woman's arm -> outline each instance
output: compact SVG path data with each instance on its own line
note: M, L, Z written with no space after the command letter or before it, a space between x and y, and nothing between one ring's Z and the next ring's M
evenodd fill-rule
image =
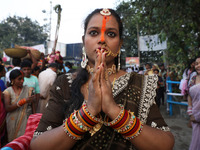
M33 96L26 98L27 99L24 98L15 103L12 104L11 102L11 98L9 94L6 92L8 91L4 92L4 94L5 108L6 112L10 112L14 111L20 107L27 103L31 103L33 99Z
M190 95L189 94L187 98L188 102L188 107L191 106L192 108L192 99Z
M173 149L174 143L174 138L171 132L165 131L164 131L157 129L151 127L147 125L143 125L143 127L141 133L136 137L130 140L133 145L137 148L141 150L147 150L145 149L152 150L168 150ZM117 105L113 106L115 105L109 107L112 109L109 109L114 111L108 113L109 117L112 121L113 120L116 118L120 111L119 107ZM116 111L117 110L119 111Z
M4 96L5 108L6 112L10 112L14 111L19 108L17 105L17 103L15 103L11 104L11 98L9 94L4 92Z
M187 112L190 117L192 114L192 99L190 95L188 95L187 97L188 103L188 105Z
M70 138L64 131L63 126L59 126L61 127L58 127L49 131L44 132L44 133L31 141L31 145L30 146L31 150L40 150L38 149L47 150L68 150L72 148L76 142L76 141Z
M147 150L145 149L152 150L172 150L174 145L174 138L171 132L167 132L157 129L151 127L146 125L144 125L141 134L139 136L131 140L132 144L139 149L143 150L141 149Z
M28 49L27 52L29 55L32 62L31 69L33 70L37 65L37 60L33 55L31 52L32 51Z

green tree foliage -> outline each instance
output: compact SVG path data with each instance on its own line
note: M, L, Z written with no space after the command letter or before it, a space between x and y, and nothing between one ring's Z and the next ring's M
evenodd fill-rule
M39 24L37 21L33 22L30 18L26 17L24 18L16 16L12 16L14 17L9 17L1 22L0 25L0 49L2 54L3 49L8 48L15 44L25 46L32 46L38 44L44 43L47 38L47 33L44 33L44 27L39 25Z
M125 30L124 35L124 43L123 47L126 51L126 56L132 55L133 56L137 56L137 24L138 26L138 32L141 36L145 35L149 35L160 34L161 42L167 38L168 42L168 49L165 51L169 65L176 64L176 65L181 64L182 70L187 64L188 60L193 58L199 53L200 49L200 4L200 0L130 0L121 2L116 8L123 20ZM141 52L141 62L151 61L152 62L157 62L161 61L162 55L162 51L155 52L150 51L148 52Z

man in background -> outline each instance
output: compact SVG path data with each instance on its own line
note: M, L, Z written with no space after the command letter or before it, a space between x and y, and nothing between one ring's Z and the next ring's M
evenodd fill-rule
M32 70L31 67L32 65L30 61L26 60L24 60L21 64L21 68L24 74L24 81L23 85L27 85L28 87L32 87L33 89L33 94L37 95L36 96L36 99L34 105L33 113L37 112L36 111L36 110L40 96L40 90L38 81L37 77L36 77L32 75L31 74Z
M40 73L38 78L39 80L40 94L40 98L39 103L37 109L37 113L43 113L49 99L49 91L55 80L57 76L58 64L55 63L51 63L48 68Z

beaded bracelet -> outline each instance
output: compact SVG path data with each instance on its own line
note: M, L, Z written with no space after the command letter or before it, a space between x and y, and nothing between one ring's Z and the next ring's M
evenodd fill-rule
M119 104L119 106L121 109L120 113L118 115L113 121L109 122L108 123L109 117L107 116L105 117L104 124L106 126L114 126L118 125L118 124L124 117L125 112L124 107L123 105Z
M91 128L96 125L96 124L102 122L100 123L104 122L102 120L102 118L100 114L96 117L92 115L91 114L88 110L86 103L87 102L84 102L81 108L78 112L78 115L81 120L87 127Z
M102 123L103 122L102 119L101 115L99 114L98 113L97 117L93 116L89 111L86 104L86 101L84 101L82 105L83 110L84 112L93 122L97 123L101 122Z
M17 106L19 107L23 106L26 102L26 99L24 98L22 99L17 102Z
M83 124L78 120L77 115L78 111L74 111L74 113L72 115L72 119L75 124L80 128L85 131L89 131L92 129L90 128L89 128Z
M81 137L83 136L75 134L72 130L74 129L69 128L69 125L68 120L71 120L68 118L64 121L63 126L64 130L67 135L71 138L75 140L79 140L83 138Z
M112 128L117 130L121 128L126 124L130 117L129 118L129 113L126 109L125 111L125 114L121 121L117 124L115 126L111 126Z
M140 124L137 130L138 131L133 134L129 136L123 136L125 139L130 140L136 137L141 133L143 126L143 125L140 121Z
M78 112L78 115L81 120L87 127L91 128L97 123L93 122L94 121L90 118L88 118L88 116L84 113L83 108L82 106L81 108Z
M75 140L79 140L82 139L85 132L89 131L98 123L102 122L102 118L100 114L98 119L97 117L91 115L88 110L85 101L80 109L78 110L73 112L70 116L70 117L65 120L63 124L63 126L64 130L69 137ZM79 117L83 123L80 122L77 116L77 112Z
M108 123L109 118L106 116L105 120L104 125L112 127L113 129L122 135L125 139L129 140L134 138L139 135L142 130L143 125L140 120L136 117L135 118L134 112L129 112L126 110L125 110L123 105L119 105L121 109L120 113L118 115L113 121L109 122Z
M140 120L136 117L135 117L133 112L130 112L131 116L129 123L123 127L119 130L117 131L121 134L122 134L123 137L128 140L132 139L136 137L141 133L143 126L143 125Z
M135 118L133 124L132 123L129 129L122 133L121 134L125 136L129 136L133 134L134 134L134 133L139 127L140 122L138 118Z
M73 120L73 117L74 113L72 113L69 118L66 119L63 124L64 131L68 134L66 135L69 135L69 137L75 140L79 140L82 139L83 136L86 131L78 126Z
M129 112L130 114L130 119L128 123L126 125L119 129L117 130L116 128L115 131L117 131L117 132L122 134L127 133L125 131L129 130L133 123L134 125L136 120L135 117L135 116L133 112Z

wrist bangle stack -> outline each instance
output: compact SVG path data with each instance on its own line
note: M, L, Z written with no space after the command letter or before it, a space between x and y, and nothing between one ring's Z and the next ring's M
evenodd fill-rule
M72 118L73 114L71 114L69 118L66 119L63 125L64 130L70 138L75 139L73 140L78 140L82 139L83 136L86 131L82 129L74 122Z
M132 139L136 137L141 133L143 126L143 125L139 119L133 115L132 118L134 118L134 121L130 121L127 126L126 125L123 130L123 128L121 129L124 131L120 132L123 136L124 138L128 140Z
M87 102L84 102L81 108L78 112L78 115L82 122L87 126L91 128L95 125L100 122L102 122L102 120L101 115L97 115L97 117L93 116L88 110L86 103Z
M88 131L91 129L79 121L77 115L78 111L75 111L73 114L72 118L74 123L80 128L84 130L84 131Z
M135 116L133 112L128 112L128 111L124 109L124 107L120 105L121 110L119 114L113 121L109 122L108 123L109 118L107 116L105 119L104 125L112 127L115 131L121 134L125 139L129 140L134 138L139 135L141 131L143 126L140 120Z
M123 117L125 112L124 107L124 106L120 104L119 106L121 109L119 114L118 115L113 121L109 122L109 117L107 116L105 117L104 124L106 126L113 126L117 124L119 122L120 122Z
M64 131L66 132L69 137L75 140L79 140L82 139L85 133L86 132L91 130L97 123L102 122L102 118L101 115L98 115L99 117L92 116L89 112L87 108L87 106L85 102L84 102L81 108L70 115L70 117L65 120L63 124ZM78 114L78 118L77 116ZM80 121L79 119L80 117ZM81 122L82 120L82 124Z
M22 99L17 102L17 106L19 107L23 106L26 102L26 99L24 98Z

